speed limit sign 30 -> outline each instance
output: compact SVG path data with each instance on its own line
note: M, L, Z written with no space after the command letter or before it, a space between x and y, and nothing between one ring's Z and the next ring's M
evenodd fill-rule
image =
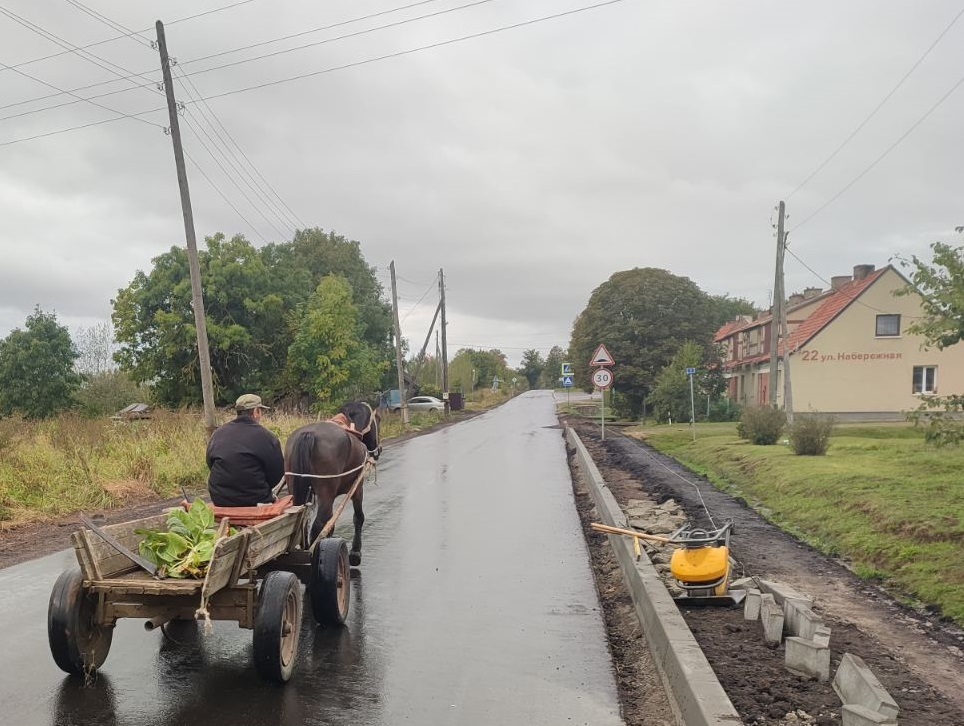
M606 390L610 388L614 381L614 376L611 370L604 368L600 368L592 373L592 383L598 388L602 390Z

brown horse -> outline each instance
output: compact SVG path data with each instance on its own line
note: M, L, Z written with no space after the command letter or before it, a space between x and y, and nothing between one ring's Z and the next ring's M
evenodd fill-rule
M331 420L305 425L294 431L286 440L285 467L288 489L294 496L294 504L304 504L310 501L313 494L316 504L316 514L310 530L310 542L314 539L331 517L336 497L347 493L363 469L369 456L377 460L381 452L379 433L379 415L366 402L351 402L342 407L340 414ZM361 562L361 529L364 522L362 481L352 497L354 532L349 559L351 565L356 566Z

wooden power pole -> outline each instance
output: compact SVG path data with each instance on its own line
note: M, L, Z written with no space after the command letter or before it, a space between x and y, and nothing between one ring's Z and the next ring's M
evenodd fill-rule
M396 276L394 262L393 260L390 264L393 310L394 329L396 353L396 361L399 391L400 391L402 424L407 425L409 421L409 416L406 391L404 381L404 373L402 353L402 345L398 307Z
M444 271L440 268L439 273L440 309L441 355L443 400L445 404L445 414L450 413L449 390L447 346L447 332L446 313Z
M778 350L778 342L780 335L780 324L784 298L783 285L784 247L784 225L785 203L780 200L777 228L777 248L773 295L771 310L772 316L770 330L770 365L768 387L768 398L767 403L773 407L777 404Z
M192 294L192 304L196 328L205 424L209 432L216 428L212 374L200 275L196 235L178 119L178 110L174 95L174 89L163 23L159 19L156 23L157 40L161 59L161 65L170 121L170 134L172 138L187 246Z

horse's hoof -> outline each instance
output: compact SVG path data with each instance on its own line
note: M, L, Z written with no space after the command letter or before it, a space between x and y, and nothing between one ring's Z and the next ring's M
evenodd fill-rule
M356 567L360 565L361 561L361 551L351 551L349 554L349 560L350 566Z

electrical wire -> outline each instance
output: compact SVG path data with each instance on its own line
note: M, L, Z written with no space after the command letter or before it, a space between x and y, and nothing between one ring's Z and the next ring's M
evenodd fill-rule
M134 30L132 31L121 24L114 21L104 14L91 10L77 0L66 0L71 4L80 9L95 19L111 28L111 29L125 31L125 37L135 38ZM279 229L272 221L268 219L254 203L247 196L238 186L232 174L229 174L220 163L211 150L205 146L196 128L192 128L199 141L208 153L212 157L228 178L231 183L235 185L249 203L265 220L271 226L279 233L282 238L286 238L286 234ZM69 47L76 50L79 48L74 45L54 34L14 14L12 14L23 24L30 29L46 38L55 42L63 47ZM101 61L108 64L114 68L110 68L100 63L95 64L108 71L122 77L126 80L130 80L131 76L123 76L123 74L129 74L130 71L116 64L101 58L91 53L84 51L82 56L86 61L93 57L97 61ZM252 187L246 177L254 178L242 166L239 161L237 170L241 177L255 193L257 196L259 192ZM198 126L208 139L214 145L216 150L224 156L225 160L231 165L230 161L220 148L203 127L198 121ZM206 107L216 120L226 132L223 125L211 109L209 105L205 102L203 106L199 106L198 110L201 116L204 117L204 112L203 107ZM153 50L155 46L150 40L145 44ZM266 207L274 213L277 214L269 202ZM230 147L220 138L221 143L230 151ZM25 72L15 69L17 73L27 75ZM153 92L163 95L157 88ZM286 221L282 220L283 225L290 224ZM1 6L0 12L7 13ZM142 78L146 77L140 74L134 74ZM196 88L192 82L188 81L192 87ZM263 235L260 234L260 231L255 231L264 239ZM112 69L120 69L119 73ZM188 94L191 92L185 89ZM260 194L264 194L262 189ZM105 105L101 107L107 108ZM237 159L236 154L234 159ZM215 135L217 133L215 128ZM249 164L251 163L249 159Z
M794 227L791 231L798 229L806 224L838 199L864 177L896 148L964 83L964 76L961 76L934 104L872 162L842 188L802 221Z
M422 0L417 2L372 14L351 19L311 30L213 54L196 59L184 61L179 65L185 66L205 60L269 44L323 30L342 26L407 9L431 2L437 2L437 0ZM316 43L239 61L196 72L205 73L238 64L269 57L316 45L335 41L367 34L392 26L413 22L439 13L435 13L428 15L420 16L395 23L365 30L333 38L320 41ZM0 109L26 104L55 97L57 93L39 97L0 106ZM115 82L116 78L108 81L103 81L71 89L75 91L86 90ZM123 35L117 37L121 38L136 35L145 31L132 31L110 21L112 29L116 24L122 29L128 31ZM119 89L95 96L91 98L98 98L108 95L123 93L134 89ZM28 113L35 113L52 108L58 108L64 105L70 105L71 102L33 111ZM139 77L148 71L131 75L130 78ZM481 0L481 2L490 2L493 0ZM441 12L451 12L451 10Z
M207 96L204 100L210 100L312 77L380 61L404 56L465 41L493 35L501 32L530 26L538 23L561 18L596 9L621 3L626 0L606 0L593 4L566 11L506 25L495 28L379 56L284 78Z
M358 17L267 40L185 61L182 65L187 65L268 45L324 31L391 14L416 7L437 2L439 0L419 0L419 1ZM436 13L402 21L405 23L410 22L443 13ZM362 34L379 30L392 25L386 25L359 32ZM307 45L285 51L296 50L311 46ZM321 42L331 42L329 39Z
M962 8L925 51L890 91L871 112L843 141L830 155L787 195L787 201L791 198L831 162L849 143L876 115L890 99L903 85L940 42L956 23L964 13L964 8Z
M66 0L66 2L98 21L109 26L116 31L120 31L124 34L120 37L129 37L139 43L153 49L153 41L143 37L139 32L131 30L120 25L101 13L85 5L77 0Z
M595 4L495 28L467 35L346 64L273 81L202 97L197 101L205 101L237 94L355 67L393 58L405 56L419 52L496 34L504 31L516 29L620 3L626 0L608 0ZM121 116L114 118L88 124L80 125L42 134L1 142L0 147L72 131L118 120ZM166 109L162 108L130 114L126 116L139 116ZM113 92L83 99L90 100L113 94Z
M218 148L216 143L211 137L207 130L200 126L190 109L186 109L184 117L185 124L193 132L198 143L208 154L231 184L235 187L251 208L255 210L265 221L271 227L277 232L282 239L286 238L286 233L270 220L260 207L251 200L234 177L224 166L202 137L202 133L210 141L212 146L224 156L223 152ZM255 227L256 232L263 242L268 242L264 235Z
M264 237L259 231L237 208L227 197L222 191L218 185L213 182L201 166L190 154L186 149L184 152L186 157L214 190L231 208L237 214L239 218L247 224L249 228L253 230L261 237L262 241L266 241Z
M198 108L200 113L208 122L226 149L230 152L242 174L246 175L254 184L256 191L269 210L285 225L297 229L300 225L302 229L307 228L306 224L300 220L248 156L217 115L207 102L203 102ZM235 148L240 154L260 180L260 184L244 167L234 150ZM230 146L220 136L211 121L205 117L204 108L230 142ZM190 78L185 77L181 79L182 84L187 83L199 98L202 94ZM272 193L277 202L274 201L264 187ZM190 96L191 91L185 88L185 92Z
M242 0L231 4L167 22L166 25L168 26L184 22L208 15L231 9L238 6L247 4L256 0ZM131 35L139 35L153 30L153 26L139 31L133 31L78 47L78 50L85 50L92 47L117 41ZM61 52L17 63L8 67L11 69L33 64L72 53L76 52L76 50L66 50ZM83 89L72 89L75 91Z

